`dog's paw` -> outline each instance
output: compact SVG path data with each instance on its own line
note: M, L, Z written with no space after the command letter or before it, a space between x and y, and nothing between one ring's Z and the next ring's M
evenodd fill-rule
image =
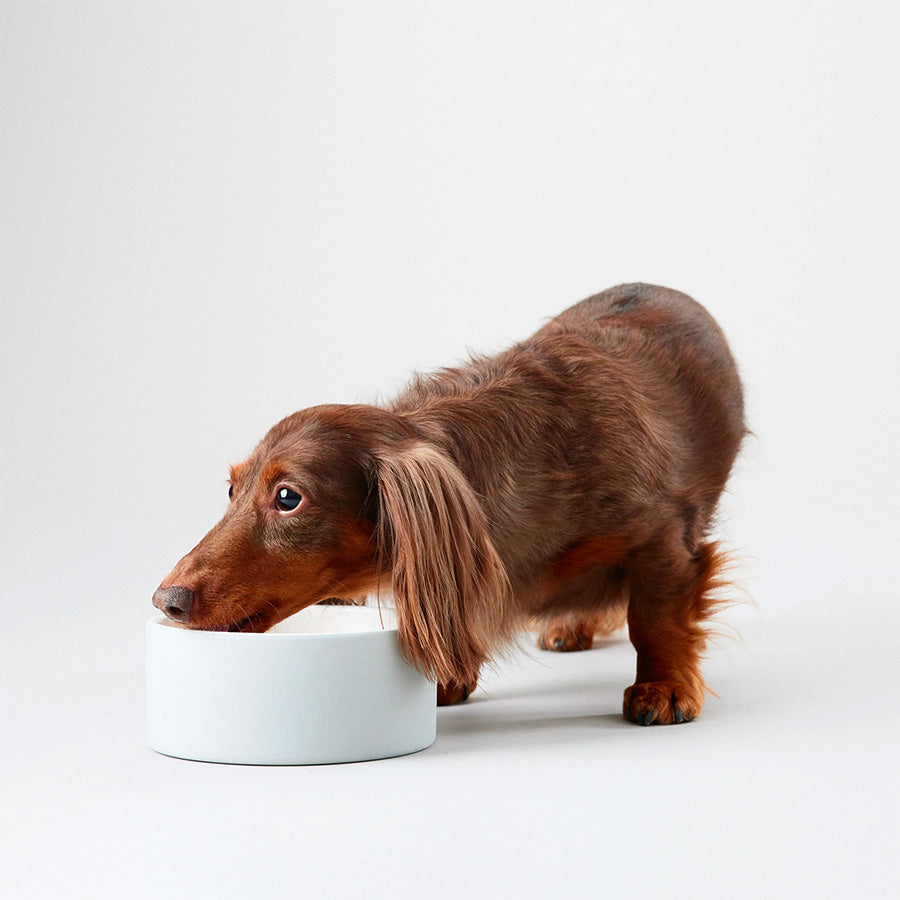
M593 629L588 627L585 623L569 624L563 624L559 622L550 622L542 630L539 635L537 645L540 649L561 652L570 652L590 649L593 644Z
M453 705L466 701L476 687L476 683L468 684L460 684L456 682L450 682L446 684L438 684L437 691L437 706L444 706Z
M699 716L703 703L703 690L683 682L658 681L637 683L627 688L624 694L623 713L627 719L640 725L661 724L676 724L689 721Z

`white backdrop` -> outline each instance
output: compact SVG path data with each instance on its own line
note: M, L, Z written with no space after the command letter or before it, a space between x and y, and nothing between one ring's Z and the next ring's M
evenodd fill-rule
M771 678L776 656L766 628L782 628L778 652L810 659L807 683L774 687L811 722L879 720L895 739L898 514L900 207L900 14L895 3L255 3L5 3L2 21L2 630L7 716L26 738L8 748L7 772L19 771L10 800L37 811L10 831L19 848L12 884L26 896L52 891L21 848L41 845L48 815L65 822L49 841L75 873L81 865L66 836L85 815L106 820L122 799L146 811L179 799L152 791L140 742L141 628L156 584L224 511L227 472L283 414L321 402L374 402L393 394L412 373L504 347L581 297L626 280L656 281L691 293L720 319L742 368L752 429L723 508L721 532L740 553L743 585L757 606L734 612L730 621L744 634L738 685ZM819 897L857 870L877 896L888 862L851 856L839 874L813 866L813 838L805 862L821 879ZM118 827L126 861L165 853L166 838L136 818ZM465 809L443 820L463 854L477 839ZM131 782L91 780L98 733L115 748L103 765ZM854 756L834 758L829 773L878 769L864 740ZM816 668L833 671L841 656L840 702L817 694ZM705 862L676 847L653 864L700 870ZM333 814L328 839L358 835L352 819ZM503 896L502 882L486 857L485 896ZM409 826L400 807L380 823L395 837ZM206 896L204 885L185 862L186 896ZM890 833L888 803L876 807L874 833ZM542 881L522 877L516 893L543 896ZM450 743L446 766L428 774L439 781L460 764ZM505 735L485 729L477 738L498 753ZM223 876L214 896L253 884ZM624 876L609 896L640 894ZM561 818L556 852L570 870ZM605 759L595 778L615 777L615 762ZM444 861L437 837L423 859ZM357 766L353 790L372 790ZM721 720L738 717L723 694ZM752 709L764 729L766 704Z

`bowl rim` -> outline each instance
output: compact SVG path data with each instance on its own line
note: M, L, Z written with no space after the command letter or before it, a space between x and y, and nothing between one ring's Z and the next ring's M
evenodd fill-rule
M188 634L198 636L193 640L252 639L330 639L372 639L378 635L392 634L397 635L399 623L385 624L384 619L381 615L382 609L394 613L394 607L386 605L382 607L370 606L332 606L322 607L331 610L341 610L337 615L355 615L364 609L367 613L378 612L382 627L362 629L357 631L325 632L280 632L271 630L264 632L233 632L185 628L160 614L151 616L145 624L148 629L153 627L170 629L172 633ZM296 615L314 607L315 603L291 615Z

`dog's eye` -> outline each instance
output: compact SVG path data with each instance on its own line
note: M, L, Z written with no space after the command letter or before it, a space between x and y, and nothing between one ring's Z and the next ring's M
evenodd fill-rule
M234 486L230 484L228 490L228 496L229 500L233 499L234 491Z
M280 487L276 492L275 503L278 509L288 512L296 509L302 501L302 496L298 493L290 488L286 487Z

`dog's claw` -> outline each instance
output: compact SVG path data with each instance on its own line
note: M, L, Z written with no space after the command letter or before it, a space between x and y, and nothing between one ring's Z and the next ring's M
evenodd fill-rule
M554 646L557 651L564 651L566 648L566 644L565 639L561 637L557 637L554 641Z
M653 710L645 710L638 715L637 720L638 724L645 726L650 725L653 721L655 715Z
M683 713L681 709L676 705L674 707L674 717L675 723L679 724L684 722L685 718Z

